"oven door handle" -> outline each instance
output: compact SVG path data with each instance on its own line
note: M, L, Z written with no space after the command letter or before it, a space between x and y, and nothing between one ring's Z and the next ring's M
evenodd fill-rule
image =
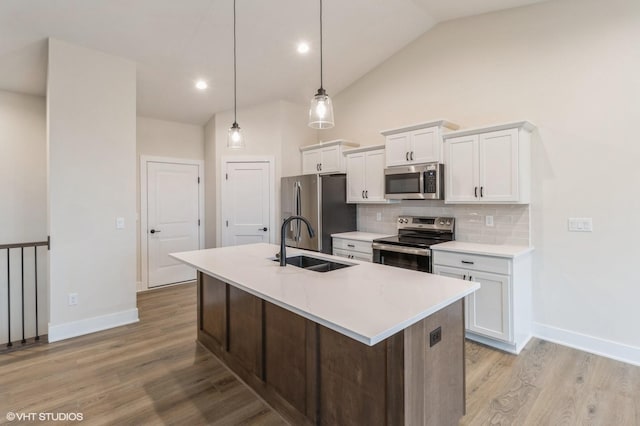
M429 257L431 254L431 250L424 248L416 248L399 246L384 244L373 242L372 245L372 249L377 250L381 250L415 255Z

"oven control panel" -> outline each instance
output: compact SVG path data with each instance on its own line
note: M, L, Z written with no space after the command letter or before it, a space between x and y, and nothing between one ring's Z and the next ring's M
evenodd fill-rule
M455 222L455 218L449 217L431 217L409 216L400 216L397 220L397 229L412 229L435 230L449 231L453 232Z

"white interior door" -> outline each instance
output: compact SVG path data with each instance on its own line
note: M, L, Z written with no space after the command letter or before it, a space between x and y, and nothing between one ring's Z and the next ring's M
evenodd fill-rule
M194 164L181 164L161 162L147 162L147 226L148 286L152 287L179 282L190 281L196 279L196 273L194 269L168 256L169 253L194 250L198 250L200 245L199 218L199 166Z
M222 183L222 228L223 232L222 245L226 246L239 245L270 241L271 212L273 200L271 176L271 163L266 161L257 161L253 162L225 162L225 178Z

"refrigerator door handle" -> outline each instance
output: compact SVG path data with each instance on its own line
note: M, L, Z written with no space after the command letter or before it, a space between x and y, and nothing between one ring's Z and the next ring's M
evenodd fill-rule
M300 216L301 214L301 186L300 181L296 182L297 186L296 201L296 215ZM294 220L296 221L291 221L296 223L296 241L300 242L300 238L301 224L299 220Z

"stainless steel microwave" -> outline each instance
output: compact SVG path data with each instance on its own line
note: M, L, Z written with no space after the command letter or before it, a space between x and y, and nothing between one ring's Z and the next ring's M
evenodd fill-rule
M385 198L388 199L444 199L444 165L439 163L434 162L409 166L398 166L386 168L384 172L385 176Z

